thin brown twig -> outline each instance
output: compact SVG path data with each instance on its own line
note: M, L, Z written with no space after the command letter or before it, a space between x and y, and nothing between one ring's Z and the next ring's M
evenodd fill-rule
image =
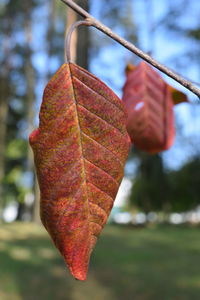
M192 82L186 79L174 72L164 65L160 63L153 58L149 55L145 53L131 43L126 40L115 33L108 27L103 24L83 9L72 0L60 0L67 5L88 21L91 25L101 31L107 35L138 56L153 66L173 79L189 90L195 94L200 98L200 89L193 85Z

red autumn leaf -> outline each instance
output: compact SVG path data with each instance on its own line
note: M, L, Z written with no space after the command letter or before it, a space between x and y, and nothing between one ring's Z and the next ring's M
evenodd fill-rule
M187 99L187 95L175 88L168 84L167 85L169 90L171 95L172 95L172 98L174 105L184 102L189 102L188 97ZM126 66L126 70L125 70L127 77L129 73L133 71L138 67L130 63ZM152 67L151 69L153 70Z
M80 280L85 280L91 252L102 229L106 222L111 209L123 175L123 170L129 148L129 138L126 130L124 104L105 84L83 69L71 63L62 66L50 81L45 89L41 107L39 128L30 135L30 143L33 149L35 161L41 194L41 219L45 227L51 236L56 246L60 251L74 277Z
M127 129L132 141L136 147L151 154L159 152L168 149L173 143L175 133L174 124L174 117L172 96L167 85L159 74L154 69L142 61L137 67L128 70L127 75L127 79L123 91L123 100L128 112Z

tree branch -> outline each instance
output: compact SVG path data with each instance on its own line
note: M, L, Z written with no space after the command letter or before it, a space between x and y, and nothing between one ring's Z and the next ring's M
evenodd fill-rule
M200 98L200 89L199 89L192 84L192 82L184 78L178 74L174 72L164 65L160 63L153 58L149 55L145 53L131 43L126 40L115 33L108 27L103 24L83 9L72 0L60 0L67 5L88 21L89 21L91 25L110 37L135 54L153 66L173 79L189 90L195 94Z

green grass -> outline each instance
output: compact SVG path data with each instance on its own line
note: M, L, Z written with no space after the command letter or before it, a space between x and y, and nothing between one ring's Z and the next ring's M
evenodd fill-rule
M122 227L107 226L97 244L92 256L87 282L80 282L73 279L66 269L62 259L52 244L45 230L36 225L15 223L10 225L1 225L0 232L0 300L116 300L171 300L200 299L200 233L198 228L168 227L160 227L137 229Z

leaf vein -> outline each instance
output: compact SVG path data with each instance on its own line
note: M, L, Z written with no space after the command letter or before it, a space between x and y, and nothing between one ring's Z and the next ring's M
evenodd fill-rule
M70 204L69 202L67 206L65 209L62 214L62 216L61 214L57 222L57 226L59 226L60 223L62 218L66 212L68 208L68 207L72 202L73 201L75 196L77 195L84 183L84 180L80 185L78 189L76 190L74 194L71 198ZM69 214L71 212L70 210Z
M83 105L78 103L78 106L80 106L89 112L89 113L93 115L97 118L104 122L111 127L119 132L122 137L124 138L124 136L120 130L116 127L110 123L106 120L104 119L100 116L92 112L86 107Z
M82 84L92 91L97 95L101 97L111 104L115 106L118 110L124 113L123 109L122 109L113 102L112 102L107 98L104 96L100 94L91 87L87 85L83 82L77 77L74 75L73 76L74 78L80 82L82 83L80 84Z
M112 201L113 203L113 199L112 196L111 196L106 192L100 189L100 187L99 187L93 183L89 181L86 181L89 183L99 190L100 191L109 197Z
M105 149L113 155L114 157L115 158L119 161L122 167L123 167L123 165L119 157L113 152L105 146L100 143L93 138L91 137L82 130L81 129L81 133L86 136L86 137L90 139L94 142L95 142L103 148Z
M90 201L90 204L94 205L92 206L97 206L103 213L105 217L106 215L106 219L108 215L107 214L106 210L102 208L102 207L95 203Z
M117 185L118 187L119 184L115 178L106 171L102 169L102 168L98 166L93 162L89 160L86 158L84 158L85 160L92 164L97 168L105 173L110 177L111 177L111 178Z

